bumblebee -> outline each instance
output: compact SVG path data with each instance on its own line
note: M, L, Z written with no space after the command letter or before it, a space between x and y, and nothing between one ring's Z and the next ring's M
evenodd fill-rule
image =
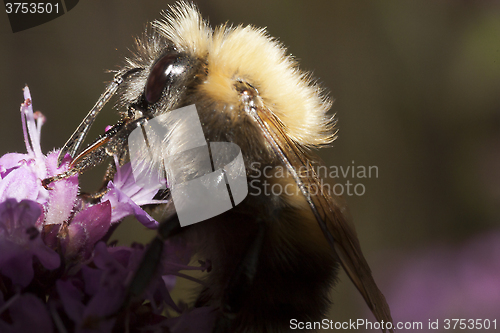
M280 43L268 35L265 30L249 26L235 26L223 25L212 29L192 3L179 2L165 11L163 19L153 22L142 38L136 40L137 51L116 74L97 103L62 149L59 161L67 154L75 157L67 173L48 180L46 184L72 174L81 173L115 154L124 162L128 159L127 138L132 131L159 116L188 105L195 105L207 142L233 142L241 148L247 179L255 187L263 189L263 182L286 190L277 194L266 191L251 193L234 208L220 215L182 229L181 234L191 240L199 256L211 259L212 271L207 275L206 288L200 291L194 306L199 307L209 305L219 309L213 332L285 332L290 330L290 321L319 321L324 316L330 304L328 294L335 282L339 265L344 269L379 322L392 322L389 308L373 277L363 254L353 226L347 221L343 204L331 195L313 169L321 163L311 150L330 144L335 138L335 121L327 113L331 106L331 100L309 74L300 70L297 63ZM118 96L122 112L120 121L86 149L78 153L87 132L103 105L114 95ZM152 274L164 239L170 235L175 221L171 218L162 224L159 234L151 245L141 267L142 273L138 273L130 288L138 293ZM175 141L168 132L160 143L150 147L154 153L144 159L148 169L161 168L162 149L177 152L191 139L187 128L180 124L175 127ZM275 171L281 168L287 171L279 176Z

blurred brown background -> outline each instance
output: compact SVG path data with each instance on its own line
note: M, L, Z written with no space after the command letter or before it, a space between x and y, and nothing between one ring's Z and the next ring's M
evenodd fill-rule
M266 26L271 35L279 38L300 61L303 69L311 70L335 100L332 111L338 115L340 133L332 148L320 152L328 166L378 166L378 178L364 179L348 177L337 181L364 184L365 195L346 197L356 224L361 243L376 278L389 299L400 298L393 307L395 320L434 320L439 314L415 314L419 308L411 297L417 287L407 284L402 270L411 276L412 258L435 260L436 247L447 253L446 262L454 261L458 267L470 242L500 229L500 54L500 2L496 1L238 1L197 1L203 15L214 25L228 22ZM0 125L0 154L13 151L24 152L19 111L24 83L29 84L35 109L43 112L48 120L42 131L42 149L46 152L55 147L61 147L102 92L105 83L113 78L104 70L116 68L133 44L133 37L141 34L147 22L157 18L169 1L116 1L82 1L72 10L58 19L28 30L12 34L6 14L0 14L0 94L2 118ZM333 294L334 305L329 317L337 321L361 318L373 319L344 274ZM470 269L472 285L483 269L500 284L500 250L497 255L487 259L484 267ZM430 280L422 285L433 285L434 273L445 277L443 283L453 284L457 275L439 264L422 274ZM117 119L116 113L109 108L98 119L89 136L94 138ZM99 185L101 175L96 172L84 179L90 191ZM500 291L487 291L496 303L500 305ZM460 312L462 316L470 316L466 303ZM466 283L451 294L466 290L470 286ZM448 294L443 302L451 307L452 301ZM491 251L482 249L479 255L483 257ZM433 304L439 300L427 299Z

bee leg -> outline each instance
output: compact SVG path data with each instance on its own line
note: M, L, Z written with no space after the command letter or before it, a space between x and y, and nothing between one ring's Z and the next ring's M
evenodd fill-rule
M66 172L42 180L42 184L44 188L49 189L49 185L54 182L68 178L72 176L81 174L95 166L102 163L109 155L106 149L108 144L117 131L118 126L115 126L116 128L105 133L102 137L97 140L71 161L69 168Z
M251 291L253 282L257 269L260 255L265 239L267 227L263 220L258 220L258 232L255 238L249 246L243 259L238 265L225 287L221 301L221 310L222 314L217 319L212 333L222 333L233 332L232 327L233 321L237 316L248 297Z
M159 227L157 236L151 241L144 254L139 266L136 270L132 279L126 291L125 298L119 309L115 312L105 317L105 319L115 318L125 311L127 310L133 299L143 294L146 290L159 268L164 247L165 240L180 233L183 229L180 225L177 214L175 214L162 222Z
M177 214L176 214L171 217L160 224L157 236L151 241L133 278L128 288L127 293L126 301L124 305L127 305L133 297L141 295L146 289L156 273L160 264L165 240L181 232L183 229L180 224Z

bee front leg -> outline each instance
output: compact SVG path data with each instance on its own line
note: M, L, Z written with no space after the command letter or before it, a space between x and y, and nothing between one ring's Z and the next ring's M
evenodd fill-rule
M141 122L146 121L144 117L131 121L125 120L115 125L106 132L72 160L67 171L63 173L42 180L42 185L47 189L49 189L49 185L54 182L65 179L77 174L81 174L90 169L104 162L107 158L115 155L118 156L120 162L121 162L128 157L127 140L128 136L133 128L135 128Z
M258 220L258 231L256 236L247 250L245 255L236 268L233 274L227 283L224 289L221 301L221 314L217 319L212 333L222 333L235 332L232 328L233 321L237 316L248 297L252 289L254 279L257 269L267 231L267 227L263 220Z
M47 189L49 189L49 185L53 183L70 177L75 175L84 173L85 171L94 167L103 162L107 157L111 156L109 148L109 145L112 141L113 137L117 132L116 127L113 132L110 130L88 147L70 162L69 169L65 172L42 180L42 185Z

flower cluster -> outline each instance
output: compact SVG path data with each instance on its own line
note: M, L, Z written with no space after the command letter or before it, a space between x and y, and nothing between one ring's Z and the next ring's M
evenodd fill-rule
M27 154L10 153L0 157L0 332L24 332L28 331L45 332L103 332L144 330L148 331L195 332L207 331L213 322L213 311L209 307L186 312L175 304L169 293L175 283L175 276L184 276L178 270L195 269L203 270L207 268L205 263L198 267L188 266L191 257L188 245L180 240L164 242L162 260L148 286L140 296L130 297L129 288L134 276L141 274L138 270L147 248L136 243L130 247L106 245L105 241L112 230L111 226L120 222L126 216L133 215L148 228L158 228L158 223L139 206L162 203L154 199L157 189L141 188L135 184L129 164L117 167L116 176L107 184L107 191L97 203L91 203L79 197L79 188L77 175L51 183L49 190L42 186L42 180L65 172L69 169L70 157L66 156L60 167L57 162L58 150L43 155L40 145L41 128L46 118L39 112L34 113L29 88L25 87L21 115ZM168 318L166 306L183 315L173 318Z

